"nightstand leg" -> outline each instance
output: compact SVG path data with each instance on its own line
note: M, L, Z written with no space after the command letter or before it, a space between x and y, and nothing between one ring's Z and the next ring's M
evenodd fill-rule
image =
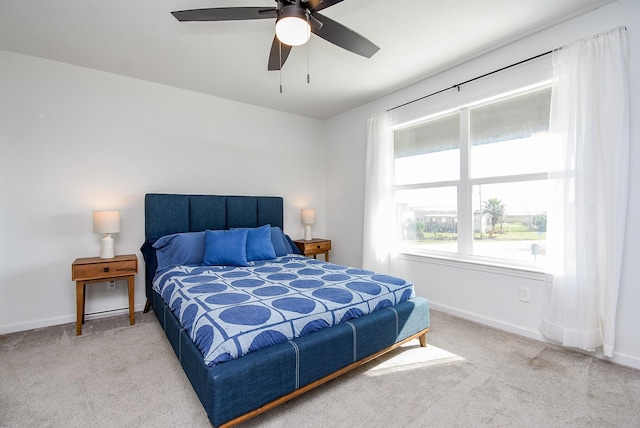
M76 281L76 306L77 314L76 331L76 335L82 335L82 324L84 321L84 296L85 284L81 281Z
M134 293L135 289L134 276L130 276L127 278L128 284L129 309L130 326L135 324L134 311Z
M85 323L86 303L86 287L87 283L83 281L82 292L82 311L81 324L84 325Z

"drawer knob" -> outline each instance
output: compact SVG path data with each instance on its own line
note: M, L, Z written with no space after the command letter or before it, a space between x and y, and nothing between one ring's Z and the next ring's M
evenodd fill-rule
M103 270L105 273L110 271L110 268L108 267L104 267Z
M319 249L322 247L319 245L316 247Z

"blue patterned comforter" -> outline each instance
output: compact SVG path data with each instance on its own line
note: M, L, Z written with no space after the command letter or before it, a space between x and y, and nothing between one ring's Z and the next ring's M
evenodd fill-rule
M414 297L413 284L399 278L303 257L290 255L272 260L252 262L250 267L206 266L178 266L156 274L152 285L170 308L203 354L205 365L215 365L263 348L334 325L387 306L391 306Z

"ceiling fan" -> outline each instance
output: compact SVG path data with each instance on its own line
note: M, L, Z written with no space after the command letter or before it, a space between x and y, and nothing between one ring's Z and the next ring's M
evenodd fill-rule
M223 21L265 19L276 19L276 31L271 48L268 63L268 70L280 70L284 64L293 46L304 44L313 33L331 43L367 58L372 57L380 48L364 37L350 29L318 12L344 0L276 0L276 8L254 7L225 7L187 10L170 12L179 22L198 21ZM294 34L301 34L301 39L287 39L287 24L295 26Z

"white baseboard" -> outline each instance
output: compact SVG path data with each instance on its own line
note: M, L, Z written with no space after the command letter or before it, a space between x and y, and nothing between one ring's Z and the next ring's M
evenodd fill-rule
M20 323L16 323L0 326L0 335L13 333L41 328L76 322L76 314L54 318L44 319ZM129 308L118 308L96 313L89 313L85 314L85 320L89 320L109 317L128 314ZM144 309L145 304L134 304L134 311L138 312Z
M439 311L501 330L543 342L560 346L562 345L548 339L539 331L532 330L498 320L461 310L445 305L430 301L430 308ZM595 354L571 348L574 352L580 352L600 359L636 369L640 369L640 358L615 352L613 358L605 357L601 349L596 350Z
M596 357L621 365L629 367L640 370L640 358L617 352L614 352L614 357L610 358L604 356L602 350L598 349L596 352Z
M430 308L462 318L495 328L501 330L520 335L526 337L541 341L547 341L545 337L538 331L523 328L523 327L469 312L460 310L446 305L442 305L435 302L430 301Z

